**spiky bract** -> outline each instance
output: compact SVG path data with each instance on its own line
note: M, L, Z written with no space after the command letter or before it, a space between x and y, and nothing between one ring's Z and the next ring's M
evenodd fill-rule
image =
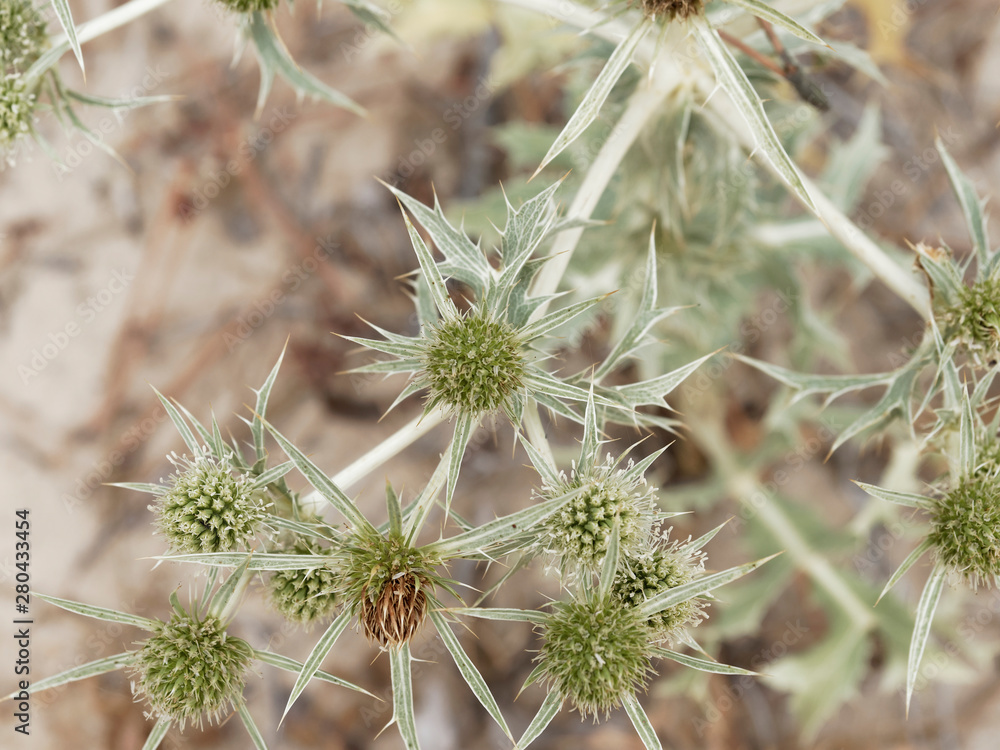
M539 532L536 547L539 551L557 556L565 573L579 568L593 570L600 566L608 548L615 519L619 519L619 543L623 554L637 556L648 549L655 510L655 490L647 484L642 476L627 477L627 469L619 468L609 455L606 461L584 469L573 466L569 480L554 486L545 485L542 492L544 499L551 499L580 488L585 491L550 517Z
M641 5L644 15L649 18L664 17L669 20L680 18L685 19L691 16L700 14L704 12L704 0L630 0L630 4L637 4Z
M420 550L409 545L399 536L391 534L387 536L370 532L355 532L352 539L344 545L340 567L342 571L342 594L346 603L358 617L367 637L385 646L397 646L409 641L422 623L427 612L428 600L433 594L435 586L444 582L434 569L441 561L429 557Z
M216 0L224 7L233 12L243 14L248 14L273 10L278 7L280 0Z
M486 314L474 310L464 315L443 319L430 331L418 376L420 382L429 389L428 403L430 407L441 405L453 412L477 416L502 409L510 415L512 396L524 389L525 361L522 345L514 329L505 321L493 319Z
M666 547L654 548L644 555L624 558L612 586L612 595L629 607L636 607L659 593L691 582L703 569L702 556L698 554L691 555L682 551L676 542ZM695 597L669 607L648 619L647 624L659 640L672 641L686 628L698 625L706 616L703 611L707 603L703 598Z
M235 476L223 465L211 457L200 455L193 459L170 457L178 472L172 475L164 493L150 507L156 517L156 526L166 539L172 551L180 553L208 553L232 551L246 545L260 530L266 516L266 507L254 492L251 479L246 476Z
M620 599L590 597L577 601L557 602L542 628L543 644L536 659L540 663L541 677L557 694L570 701L583 716L605 714L619 706L625 696L644 686L653 670L650 665L650 630L632 608L622 606Z
M1000 347L1000 279L988 278L970 286L961 286L958 295L958 301L953 304L940 307L934 314L947 340L959 340L971 351L995 357Z
M932 527L929 538L938 557L950 570L963 576L972 587L976 588L980 582L994 582L1000 573L1000 486L993 475L979 473L962 480L953 488L935 500L932 515Z
M253 649L245 640L228 635L218 618L209 616L202 619L182 611L176 611L169 622L158 622L153 634L136 653L132 668L134 678L133 689L146 698L154 714L168 717L184 726L188 720L200 726L206 717L211 724L240 703L248 671L253 660Z
M316 622L327 618L334 612L339 600L336 591L338 584L338 575L331 566L317 568L273 571L269 581L270 600L275 609L290 621L310 627ZM283 550L288 554L311 555L322 554L323 550L318 544L306 539L299 539L289 549Z

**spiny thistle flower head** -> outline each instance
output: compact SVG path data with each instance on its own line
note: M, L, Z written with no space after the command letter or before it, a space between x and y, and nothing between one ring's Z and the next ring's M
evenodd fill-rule
M604 463L595 463L586 468L574 466L567 481L563 472L559 475L562 480L558 485L543 484L542 497L547 500L581 488L583 492L550 517L541 529L535 546L538 551L559 557L564 573L580 568L593 571L601 565L610 542L615 518L619 519L619 543L622 554L628 557L637 557L648 548L656 509L655 489L648 485L642 475L631 472L632 462L624 469L609 454Z
M268 584L271 603L275 609L290 621L310 627L315 623L329 617L337 606L339 599L336 593L338 586L338 575L332 567L273 571ZM300 538L283 552L290 554L307 555L323 554L323 549L316 543L308 539Z
M668 545L654 548L646 553L633 557L626 557L622 562L612 585L611 595L627 607L634 608L661 592L690 583L702 572L704 556L701 552L686 552L678 542L674 541ZM708 602L698 596L669 607L654 615L646 622L658 640L673 641L685 628L696 626L707 617L703 611Z
M1000 484L992 474L977 473L962 480L935 500L932 515L932 528L929 539L938 557L950 570L963 576L974 589L981 581L994 582L1000 574Z
M518 335L506 321L491 318L488 314L474 309L465 314L443 318L430 332L422 357L422 366L417 376L419 383L429 390L428 407L441 405L453 412L475 416L503 410L510 415L512 411L511 397L524 390L525 356Z
M253 660L253 649L246 641L228 634L218 617L207 616L202 619L175 606L175 611L169 622L158 622L152 635L133 656L133 690L148 701L153 714L168 717L184 726L188 720L201 727L204 717L214 723L240 703L248 671Z
M4 74L0 69L0 153L9 164L14 160L12 154L19 140L32 133L35 116L37 97L34 91L28 89L22 77L14 74Z
M960 341L973 353L984 353L994 358L1000 348L1000 278L987 278L969 286L962 286L959 291L957 301L949 305L942 305L936 312L935 316L946 338Z
M41 55L48 45L48 37L46 31L46 22L39 11L30 0L0 0L0 74L10 73L21 74Z
M260 530L266 517L266 507L256 495L249 476L234 476L227 467L203 452L192 459L173 455L169 458L177 469L164 491L150 507L156 517L155 524L173 551L181 553L208 553L232 551L247 544Z
M444 581L433 570L440 562L408 544L400 535L390 533L387 537L375 531L355 531L352 537L338 553L344 555L340 564L341 593L346 603L357 615L367 637L385 646L398 646L409 641L422 623L427 613L428 599L433 596L434 586Z
M536 659L540 665L541 677L558 695L568 700L585 716L608 712L619 706L625 696L644 686L652 672L650 661L651 632L634 609L622 606L620 598L589 596L581 599L555 603L541 628L543 643Z
M664 17L671 21L677 18L685 19L693 15L704 13L704 0L630 0L630 4L640 4L645 16L649 18Z
M244 14L248 14L273 10L278 7L280 0L216 0L227 9L235 13Z

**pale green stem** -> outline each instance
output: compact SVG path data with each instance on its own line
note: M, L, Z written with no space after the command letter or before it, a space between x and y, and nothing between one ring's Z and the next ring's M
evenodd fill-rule
M691 437L710 458L712 463L725 479L728 492L734 497L779 540L796 566L803 571L841 607L854 623L865 630L871 629L877 623L870 605L856 594L826 558L814 551L797 526L761 485L757 478L740 466L731 452L728 441L719 428L720 420L704 415L692 415L689 425Z
M529 400L525 407L523 419L523 423L532 446L537 450L553 469L558 469L550 444L545 434L541 421L537 403L533 400Z
M131 22L169 2L169 0L132 0L92 20L79 25L77 29L78 40L81 45ZM30 81L40 77L60 59L71 48L64 33L52 38L53 46L33 64L25 76Z

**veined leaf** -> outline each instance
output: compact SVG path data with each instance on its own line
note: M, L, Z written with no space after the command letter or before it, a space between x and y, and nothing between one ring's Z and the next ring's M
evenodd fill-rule
M906 699L906 710L908 715L912 694L919 674L919 668L930 634L933 617L939 602L947 572L946 568L939 564L934 569L924 588L915 616L915 624L909 652L907 672Z
M877 600L880 601L907 571L932 547L932 542L929 538L925 538L907 557L889 579Z
M71 47L85 77L85 67L80 44L68 0L52 0L52 6L67 37L68 42Z
M666 590L648 599L637 608L642 617L650 617L670 607L711 591L729 582L746 575L781 553L777 553L762 559L726 570L718 573L707 575L697 578L689 583Z
M135 654L131 652L125 652L93 661L65 671L51 677L32 682L26 691L31 694L112 671L130 664L134 658ZM13 692L3 698L3 700L14 699L18 692Z
M857 481L853 482L871 496L894 503L917 509L926 510L930 510L934 507L931 500L925 496L909 493L894 491Z
M830 47L820 37L788 16L759 0L723 0L728 4L740 7L757 17L767 21L788 31L798 37L806 41L826 47Z
M238 703L237 709L241 719L254 745L257 750L267 750L267 745L262 735L256 725L244 701L241 698Z
M157 622L140 616L100 607L33 592L35 596L65 610L78 614L109 622L114 622L140 628L147 631L154 631Z
M627 692L622 699L623 705L639 736L647 750L662 750L662 746L648 717L635 695Z
M935 144L948 174L951 185L960 204L970 233L978 263L978 273L980 277L989 264L991 249L989 245L986 223L982 210L982 205L970 180L960 169L948 152L939 135L935 140Z
M411 657L408 644L403 644L397 648L391 648L388 652L390 658L393 696L393 720L398 728L407 750L419 750L419 743L416 730L414 710L411 668Z
M344 612L335 619L320 638L307 658L301 668L282 714L281 721L283 721L291 707L313 677L319 670L321 665L350 621L352 615L348 612Z
M528 747L544 731L561 709L563 701L562 697L555 692L549 692L535 716L518 741L516 747L520 750Z
M172 724L172 720L167 717L161 717L155 725L143 746L141 750L156 750L169 730Z

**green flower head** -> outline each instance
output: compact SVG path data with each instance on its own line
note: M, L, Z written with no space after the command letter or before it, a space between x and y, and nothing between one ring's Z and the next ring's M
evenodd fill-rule
M155 523L159 531L166 539L172 551L180 553L203 553L228 552L246 546L262 527L267 516L266 507L253 490L251 478L244 476L234 477L229 469L203 452L192 460L171 455L170 460L178 470L150 508L156 516Z
M202 619L175 606L175 611L169 622L158 622L153 634L134 655L132 666L134 692L148 701L153 714L178 721L182 728L188 720L201 727L204 717L213 724L242 701L242 693L253 658L253 649L246 641L229 635L218 618L209 615Z
M338 584L338 574L330 567L304 569L280 570L272 572L268 585L271 605L288 620L308 627L331 616L339 601L336 591ZM309 555L322 554L323 550L318 544L303 538L298 540L289 548L281 551L287 554Z
M0 71L0 155L9 163L13 163L13 153L22 138L31 134L33 130L37 97L34 91L28 89L20 76L12 74L5 75Z
M48 39L45 20L29 0L0 0L0 74L22 74L41 55L48 45Z
M969 286L962 286L958 291L958 300L951 304L941 304L936 311L935 316L946 340L958 340L974 353L983 353L994 359L1000 347L1000 279L987 278Z
M698 15L704 13L704 0L629 0L629 4L640 4L645 17L656 18L663 17L670 21L678 18L685 19L693 15Z
M221 5L230 11L240 14L248 14L273 10L278 7L280 0L217 0Z
M664 546L656 547L636 557L624 557L611 589L612 597L617 598L623 605L634 608L661 592L690 583L703 571L703 554L699 552L688 552L676 541ZM699 597L695 597L666 608L650 617L647 623L658 640L672 641L687 628L697 626L706 616L704 612L707 601Z
M650 663L651 632L633 608L622 606L619 598L590 596L582 599L555 603L541 628L543 643L537 657L542 680L561 697L568 699L583 716L605 714L620 705L623 699L645 685L653 672Z
M600 566L608 549L615 519L619 520L619 543L624 555L637 557L649 547L656 510L655 489L647 484L641 473L635 472L631 461L624 469L609 455L604 462L581 468L574 464L568 481L562 473L557 484L544 483L541 495L547 500L577 489L583 492L550 517L541 529L535 546L537 552L557 556L565 573L580 569L594 571Z
M1000 484L992 474L980 472L962 480L954 487L933 501L932 528L928 538L939 559L952 571L963 576L974 589L982 582L995 582L1000 574Z

